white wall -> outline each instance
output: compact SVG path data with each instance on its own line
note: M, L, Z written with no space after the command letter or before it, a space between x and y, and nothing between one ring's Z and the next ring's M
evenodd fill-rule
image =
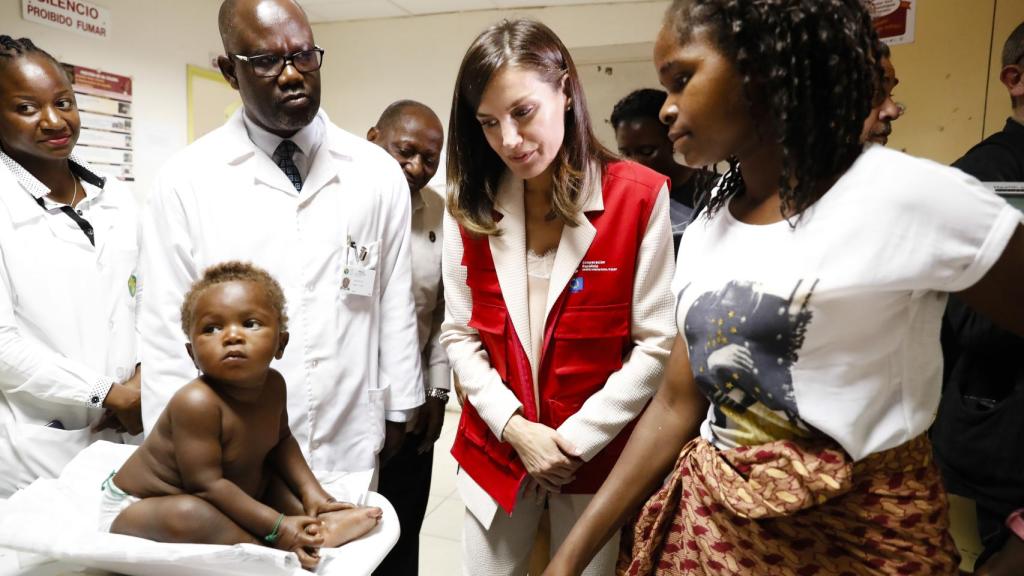
M614 130L611 125L610 118L614 105L622 98L634 90L641 88L652 88L661 89L651 58L641 60L577 64L587 99L595 134L602 143L613 151L617 151Z
M0 33L16 37L27 37L62 61L133 77L133 133L136 182L134 188L137 194L145 194L164 159L185 145L187 129L186 64L209 66L210 56L221 51L216 19L220 1L213 0L93 0L112 11L111 37L104 39L89 37L22 20L20 0L0 0Z
M319 24L313 26L316 41L326 52L322 74L323 93L322 104L334 122L358 135L364 135L386 106L396 100L406 98L418 100L433 108L447 126L454 82L463 56L470 43L485 28L503 18L526 16L540 20L553 29L571 51L576 49L652 42L658 32L668 1L557 7L519 10L501 10L402 18ZM611 112L592 108L591 113L597 123ZM616 100L633 87L622 90L615 88Z

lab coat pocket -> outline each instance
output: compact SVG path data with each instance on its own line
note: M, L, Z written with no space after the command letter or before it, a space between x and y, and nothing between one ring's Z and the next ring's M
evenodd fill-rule
M56 478L68 462L81 451L89 445L92 439L92 433L89 427L77 430L65 430L34 424L21 424L14 422L7 422L0 430L0 460L7 468L0 476L0 497L26 486L39 477Z
M368 242L361 242L359 239L353 238L350 243L346 251L346 260L345 264L349 266L357 266L371 270L376 270L380 261L381 241L375 240Z
M345 259L341 271L340 290L342 299L348 307L369 307L369 297L375 295L379 289L378 266L380 259L380 240L367 243L362 243L352 240L345 252ZM356 300L351 299L356 296Z
M379 453L384 444L385 436L385 403L389 391L390 383L381 388L367 390L368 398L368 416L367 425L369 432L369 438L374 454Z

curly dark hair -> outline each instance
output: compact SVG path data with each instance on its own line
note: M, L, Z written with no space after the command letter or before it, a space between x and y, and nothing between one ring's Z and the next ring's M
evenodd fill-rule
M613 129L617 129L622 122L634 119L645 118L651 118L660 124L660 110L667 97L667 93L662 90L645 88L633 91L624 97L615 104L610 119Z
M681 45L686 43L697 29L706 29L719 50L733 62L742 78L748 104L756 102L765 114L757 119L767 123L763 136L775 138L782 148L782 169L778 185L783 217L799 215L821 196L823 189L849 168L863 149L859 138L883 77L879 55L883 49L862 0L675 0L667 11L664 25L675 32ZM719 183L719 193L708 201L709 214L721 208L732 196L744 194L745 188L736 159L730 158L730 168Z
M282 289L278 282L266 271L247 262L233 261L227 261L207 268L200 279L194 282L185 296L180 310L181 326L186 336L190 336L190 329L194 321L195 306L202 293L211 287L220 284L230 282L252 282L258 285L263 289L268 301L278 314L280 332L287 330L286 300Z
M453 95L447 145L448 211L468 230L476 234L497 235L498 231L492 213L498 182L506 167L496 152L491 148L475 115L487 85L493 75L506 67L516 67L535 72L551 86L558 86L565 78L565 89L572 106L565 114L565 134L562 146L554 160L554 179L551 210L568 226L576 226L582 200L581 196L591 178L600 178L588 167L595 162L602 168L616 157L599 142L593 132L581 83L569 51L553 31L542 23L528 19L502 20L482 32L469 47L460 66Z

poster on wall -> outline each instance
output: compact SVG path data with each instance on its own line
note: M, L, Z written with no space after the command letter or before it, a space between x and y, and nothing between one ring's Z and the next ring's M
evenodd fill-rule
M882 41L889 45L908 44L914 41L916 9L917 0L867 0L868 8L873 20L874 25Z
M102 175L130 182L134 181L132 127L132 81L130 77L65 63L64 67L72 78L72 83L80 113L81 127L79 139L75 148L75 153L90 164Z

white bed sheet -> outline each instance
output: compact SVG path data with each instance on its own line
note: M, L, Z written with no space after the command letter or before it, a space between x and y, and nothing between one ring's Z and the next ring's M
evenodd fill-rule
M256 545L223 546L192 544L168 544L117 534L101 533L96 529L102 482L112 470L118 469L136 447L97 441L67 465L59 478L38 480L0 504L0 575L57 574L95 574L104 571L143 576L248 576L295 576L312 574L301 567L295 554ZM323 576L370 574L395 544L400 533L397 515L388 501L376 492L366 492L370 471L332 479L324 488L340 500L359 502L383 508L382 522L366 536L337 549L323 549L316 573Z

